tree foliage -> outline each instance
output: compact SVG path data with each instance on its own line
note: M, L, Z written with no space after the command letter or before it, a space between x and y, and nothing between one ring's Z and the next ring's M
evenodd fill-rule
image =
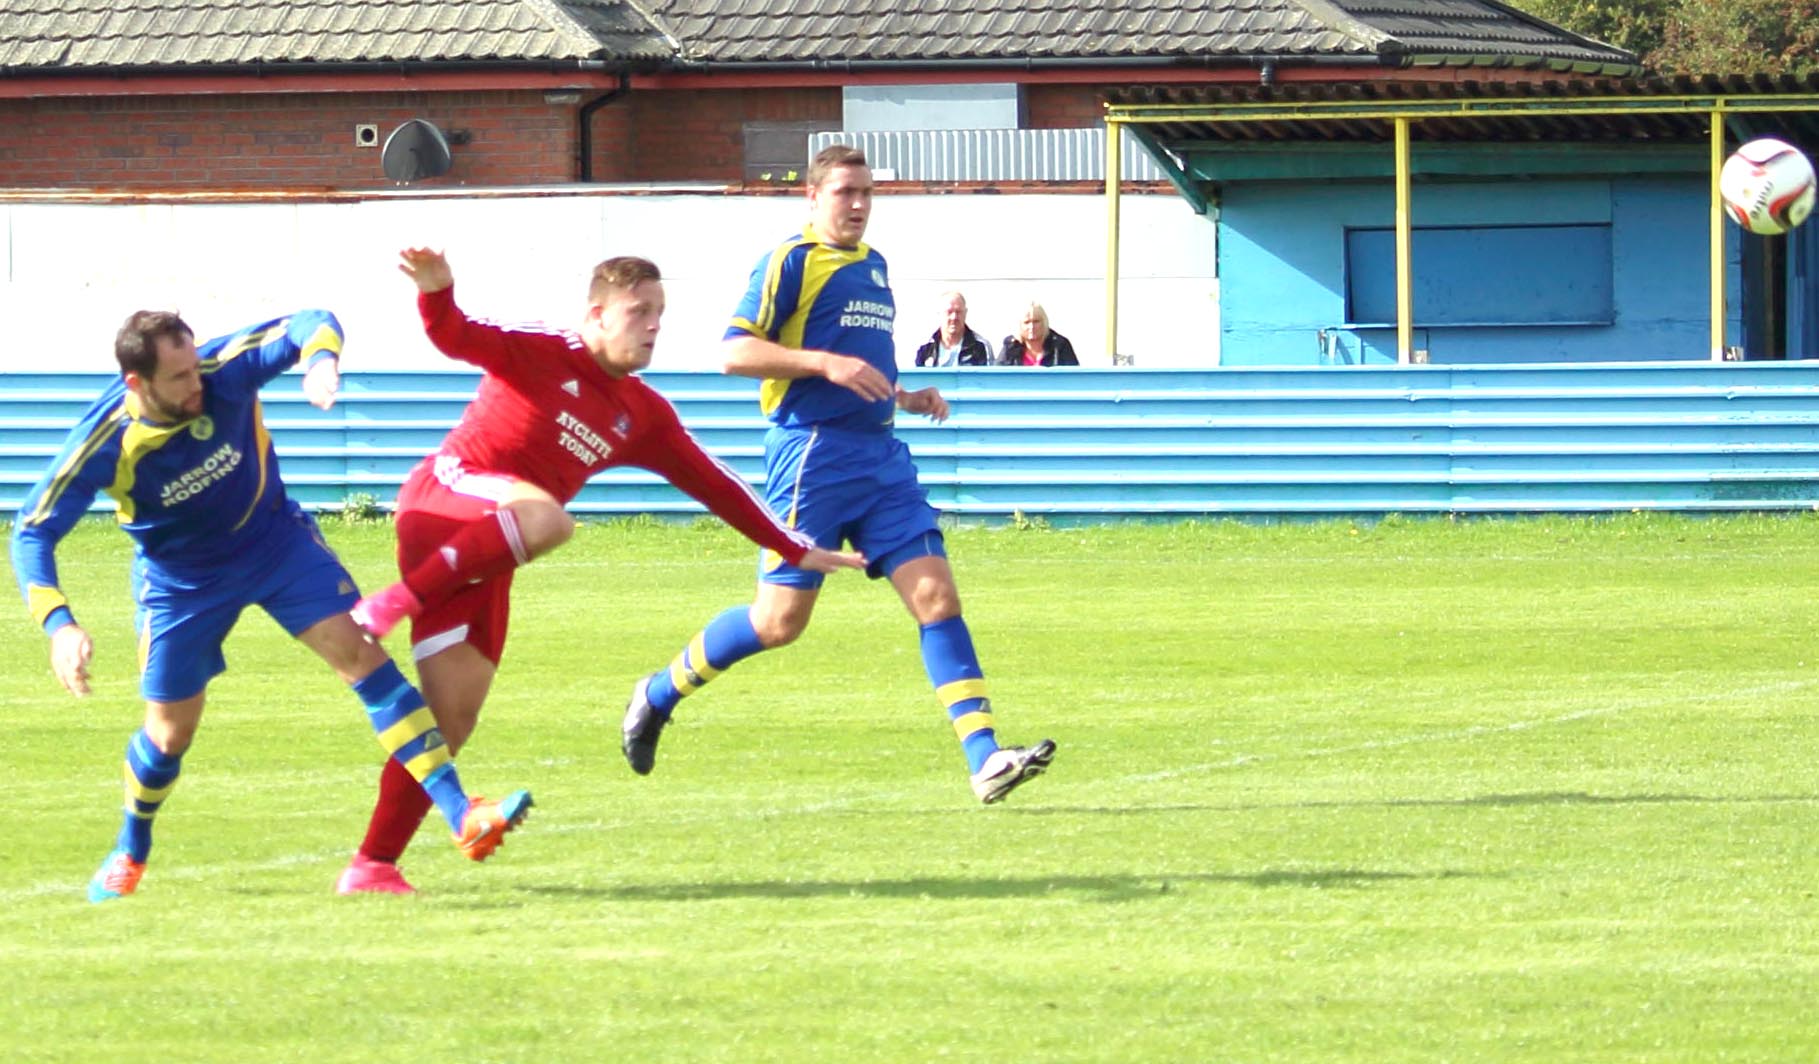
M1645 57L1662 47L1670 14L1683 0L1523 0L1519 5L1523 10L1571 31L1596 39Z
M1819 0L1522 0L1522 9L1559 26L1636 53L1651 71L1660 74L1803 74L1819 68Z
M1650 68L1663 73L1803 74L1819 67L1814 51L1819 45L1819 0L1680 0L1667 24L1662 46L1644 57Z

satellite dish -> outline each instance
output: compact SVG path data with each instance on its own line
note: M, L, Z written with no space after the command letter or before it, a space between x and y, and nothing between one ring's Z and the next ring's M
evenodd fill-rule
M403 123L387 137L382 149L381 164L384 175L392 180L405 183L439 176L450 170L452 159L448 138L433 124L423 119L412 119Z

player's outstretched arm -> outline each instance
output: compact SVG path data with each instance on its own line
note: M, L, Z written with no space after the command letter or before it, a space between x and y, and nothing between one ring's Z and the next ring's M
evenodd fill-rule
M33 619L50 638L50 662L57 681L78 698L88 693L88 666L93 650L88 634L75 622L69 602L59 586L56 546L85 513L101 488L111 483L118 469L124 425L117 393L109 392L98 402L67 437L64 449L38 484L27 495L15 520L10 543L11 562L23 597Z
M451 287L453 283L452 270L443 252L424 247L412 247L401 250L399 269L413 280L420 292L432 293Z
M762 379L796 379L820 376L871 401L890 399L894 394L893 385L884 375L863 359L829 352L790 348L758 336L748 335L729 338L723 343L723 363L725 373Z
M832 573L842 569L861 569L867 564L867 559L860 552L846 551L830 551L818 547L809 549L797 564L797 567L824 574Z
M66 690L76 697L84 697L90 693L88 668L93 652L92 640L81 626L72 622L57 629L51 637L50 660L54 675Z
M332 408L338 395L340 377L337 358L324 358L319 360L306 371L302 386L305 396L312 405L324 411Z
M896 400L899 407L909 413L924 415L937 422L944 422L949 415L949 406L936 387L932 386L915 390L907 390L899 386L896 393Z

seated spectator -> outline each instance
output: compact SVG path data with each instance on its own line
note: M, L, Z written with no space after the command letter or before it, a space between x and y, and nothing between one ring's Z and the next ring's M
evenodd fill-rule
M988 365L991 361L991 350L981 337L966 325L967 306L964 296L956 290L943 294L943 325L933 333L930 341L924 344L916 352L915 365L919 367L946 367L958 365Z
M1078 361L1070 341L1062 335L1049 329L1048 314L1040 304L1032 302L1028 305L1014 335L1005 338L994 364L1002 366L1078 366Z

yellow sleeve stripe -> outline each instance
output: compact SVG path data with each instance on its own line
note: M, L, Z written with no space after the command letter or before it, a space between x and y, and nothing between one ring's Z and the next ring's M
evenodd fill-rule
M68 607L67 597L57 588L32 584L27 586L28 608L35 622L42 627L52 612L59 608Z
M743 318L735 317L730 323L731 327L738 329L758 338L766 338L763 330L755 323Z
M21 523L28 525L40 523L50 515L59 499L77 473L112 436L126 417L123 403L103 417L97 426L56 473L47 489L32 512L21 519Z
M341 350L342 336L326 322L323 322L302 346L299 360L305 364L315 355L320 352L326 352L339 358Z
M451 756L446 744L442 744L409 760L404 766L413 778L421 782L434 770L450 762Z
M149 804L161 803L174 788L177 781L173 780L162 787L148 788L139 781L133 772L130 763L125 763L125 789L128 800Z
M287 333L289 322L288 318L274 323L261 332L251 332L235 337L212 356L199 362L200 372L205 375L215 372L225 363L248 351L259 349L271 341L283 338Z
M408 743L436 728L436 724L432 711L427 706L421 707L391 725L378 734L378 740L388 755L394 754Z
M986 685L983 677L956 681L936 687L936 695L943 705L950 707L962 701L986 697Z
M993 719L991 714L987 712L971 712L954 719L952 723L958 736L962 741L980 731L993 728Z

